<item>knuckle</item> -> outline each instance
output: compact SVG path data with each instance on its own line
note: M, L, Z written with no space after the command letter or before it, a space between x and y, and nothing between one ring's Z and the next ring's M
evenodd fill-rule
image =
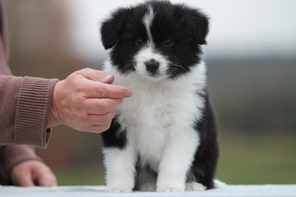
M85 116L85 118L81 119L79 122L79 123L81 127L80 129L83 131L87 131L85 132L89 131L92 125L91 120L90 122L90 118L87 117L89 116Z
M109 104L103 101L102 101L99 106L98 109L101 113L106 113L110 111L110 107Z
M91 69L89 68L83 68L83 71L91 71Z
M91 127L89 131L95 133L101 133L107 131L110 127L110 125L103 125L97 126L99 125L95 125Z
M115 117L116 113L116 110L114 111L109 114L110 116L110 120L111 120Z
M112 118L110 114L105 114L103 115L98 116L100 117L96 117L96 119L92 122L96 125L100 125L100 126L108 124L111 124Z
M108 130L111 126L111 123L107 124L106 124L101 127L101 131L99 132L104 132Z
M105 89L104 85L100 85L98 88L98 94L99 94L101 98L105 98L106 96L106 87Z

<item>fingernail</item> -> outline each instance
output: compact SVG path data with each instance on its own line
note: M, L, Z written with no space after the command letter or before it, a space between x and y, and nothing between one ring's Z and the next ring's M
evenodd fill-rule
M126 91L125 91L124 95L125 97L129 97L132 96L132 91L128 90Z
M103 79L103 81L108 81L114 76L107 74L109 75L106 75Z

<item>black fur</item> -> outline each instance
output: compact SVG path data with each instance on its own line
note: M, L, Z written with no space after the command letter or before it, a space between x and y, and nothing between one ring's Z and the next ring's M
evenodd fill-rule
M122 130L121 125L118 123L117 118L118 117L114 117L111 124L110 129L109 127L108 131L102 133L102 139L104 148L105 147L114 147L122 149L125 148L127 142L126 135L126 131L124 130Z
M203 184L209 189L214 187L213 182L214 177L219 155L218 138L217 133L218 129L216 123L215 115L207 91L205 91L204 100L205 98L205 107L203 110L203 116L200 121L196 121L195 128L199 132L200 138L200 145L197 150L195 154L194 160L190 169L187 175L187 179L194 176L195 181Z
M113 48L110 54L112 64L117 66L118 70L123 73L128 73L134 71L133 60L134 54L138 51L139 47L135 45L135 40L140 37L145 43L148 38L145 27L142 21L143 16L147 13L147 8L146 4L151 4L153 8L158 11L155 14L155 19L152 24L151 31L158 52L168 57L172 63L168 72L171 78L176 78L181 75L190 71L190 67L200 62L200 54L202 53L200 45L206 44L206 37L208 33L209 24L207 16L197 9L193 9L182 4L172 4L168 1L146 1L148 2L137 6L129 8L122 8L113 13L109 20L104 21L101 28L101 38L105 49ZM172 38L174 41L174 47L167 47L163 45L167 38ZM182 64L182 69L177 65Z

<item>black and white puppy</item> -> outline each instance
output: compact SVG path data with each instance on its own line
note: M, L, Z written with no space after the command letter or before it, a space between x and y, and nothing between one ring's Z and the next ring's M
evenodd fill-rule
M107 19L102 23L101 30L102 42L106 50L111 48L108 60L105 64L105 71L115 76L115 84L119 84L130 88L133 92L133 96L125 100L119 108L109 130L102 134L105 160L107 189L111 192L130 192L134 189L139 190L169 192L189 190L198 191L213 188L213 181L218 158L217 132L214 115L206 88L206 70L201 45L206 44L206 39L209 24L207 16L197 9L189 7L183 4L173 4L168 1L145 1L144 3L131 7L118 9Z

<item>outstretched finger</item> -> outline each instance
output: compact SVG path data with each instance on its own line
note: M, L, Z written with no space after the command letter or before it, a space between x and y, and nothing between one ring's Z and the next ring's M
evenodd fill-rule
M87 97L90 98L104 98L119 99L129 97L132 95L132 91L128 88L121 86L113 85L100 82L95 82L88 86L89 89Z

